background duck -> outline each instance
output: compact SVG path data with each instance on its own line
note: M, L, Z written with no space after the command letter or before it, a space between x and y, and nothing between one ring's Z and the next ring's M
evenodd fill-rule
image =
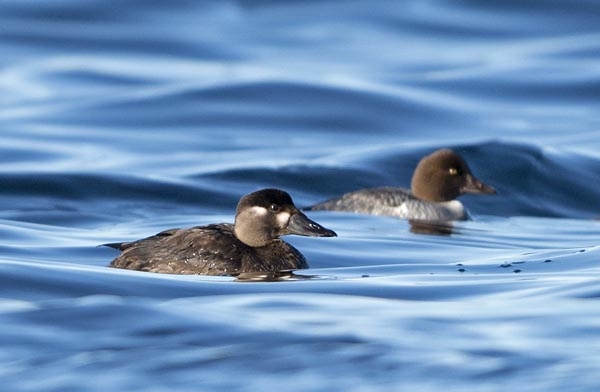
M421 159L413 175L410 190L394 187L382 187L357 190L306 208L305 210L324 210L343 211L367 214L392 216L406 219L443 221L468 219L469 215L467 210L460 201L454 199L465 193L482 194L495 194L495 189L475 178L465 160L457 153L449 149L440 149Z

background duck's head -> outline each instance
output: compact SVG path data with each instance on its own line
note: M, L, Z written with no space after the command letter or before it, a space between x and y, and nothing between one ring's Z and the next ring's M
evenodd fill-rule
M420 161L414 173L411 184L411 190L412 194L420 199L433 202L441 202L453 200L465 193L491 194L496 192L494 188L485 184L473 176L466 162L460 155L449 149L440 149L425 157Z

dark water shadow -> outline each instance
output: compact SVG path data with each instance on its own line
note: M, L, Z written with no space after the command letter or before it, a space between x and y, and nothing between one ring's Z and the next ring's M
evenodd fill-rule
M307 275L295 273L294 271L270 271L268 272L262 271L260 272L250 272L242 273L236 276L236 282L274 282L289 281L312 280L329 280L333 277L328 277L316 275Z
M410 228L410 232L417 234L448 236L452 234L459 233L458 231L450 221L431 221L413 220L409 220Z

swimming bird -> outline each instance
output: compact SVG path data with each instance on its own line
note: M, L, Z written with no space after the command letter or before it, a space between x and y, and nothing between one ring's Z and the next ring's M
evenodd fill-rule
M131 242L104 244L122 251L121 255L111 262L110 267L170 274L229 275L251 272L272 272L284 270L309 268L305 258L296 248L280 239L281 236L292 234L305 236L334 237L336 233L311 220L295 206L290 195L286 192L276 189L264 189L243 196L237 206L234 224L226 223L212 224L184 229L170 229L146 238Z
M464 220L469 218L468 211L461 202L455 199L464 193L483 194L492 194L496 192L494 188L485 184L474 177L465 160L455 152L450 149L440 149L421 159L416 168L412 178L410 190L394 187L383 187L363 189L347 193L340 197L331 199L304 209L308 211L322 210L343 211L366 214L390 216L407 219L431 221L441 221Z

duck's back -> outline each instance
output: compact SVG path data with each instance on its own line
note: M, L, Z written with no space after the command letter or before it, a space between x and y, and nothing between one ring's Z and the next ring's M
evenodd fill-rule
M276 240L266 246L259 248L252 248L241 242L234 234L233 225L224 223L195 227L187 229L171 229L150 237L133 242L109 245L123 251L121 255L111 262L110 267L161 273L182 274L217 275L233 275L243 272L268 271L275 271L287 269L307 268L306 260L295 248L281 240Z
M347 193L338 198L331 199L307 208L307 210L322 210L345 211L368 214L381 215L397 215L392 211L407 201L414 198L409 191L402 188L390 187L379 187L377 188L371 188L363 189Z
M467 219L467 213L462 204L456 200L435 203L421 200L412 195L410 191L403 188L391 187L379 187L363 189L347 193L338 198L331 199L308 208L308 210L321 210L344 211L357 213L396 217L405 219L428 220L448 220Z

